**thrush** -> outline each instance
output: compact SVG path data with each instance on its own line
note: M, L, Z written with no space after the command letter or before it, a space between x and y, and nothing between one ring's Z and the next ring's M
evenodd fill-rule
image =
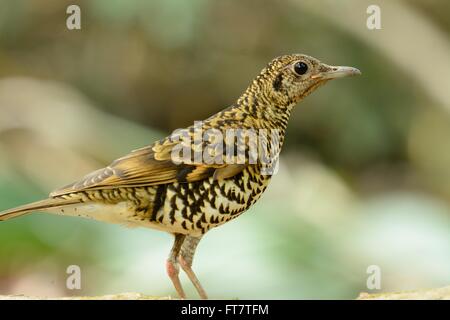
M312 57L301 54L292 54L278 57L271 61L252 82L234 104L202 122L181 130L146 147L134 151L116 160L106 167L91 173L80 180L51 193L47 199L8 210L0 213L0 220L6 220L35 212L42 212L63 215L89 218L107 222L152 228L174 234L174 242L166 263L166 270L180 298L186 297L179 279L180 265L202 298L206 299L207 295L192 268L193 259L197 246L206 232L237 217L250 208L262 196L275 170L290 115L295 105L319 87L332 79L361 74L357 68L327 65Z

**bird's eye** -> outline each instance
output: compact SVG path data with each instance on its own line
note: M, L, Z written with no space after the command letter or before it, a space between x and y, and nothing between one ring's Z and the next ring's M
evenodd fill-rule
M304 75L308 70L308 65L305 63L300 61L295 63L293 68L296 74L299 75Z

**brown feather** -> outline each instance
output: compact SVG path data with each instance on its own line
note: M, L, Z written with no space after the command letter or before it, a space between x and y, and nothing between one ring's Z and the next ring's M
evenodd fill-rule
M64 207L64 206L76 204L81 202L80 198L67 199L61 198L51 198L39 201L18 207L1 212L0 213L0 221L4 221L30 213L36 211L40 211L44 212L49 209L60 207Z
M213 164L209 165L203 164L187 164L183 163L177 164L170 159L171 153L171 148L176 145L167 138L151 146L135 150L123 157L118 159L107 167L90 173L80 180L64 187L51 193L49 197L54 197L77 192L98 189L109 189L123 187L151 186L176 182L192 182L206 179L213 175L216 168L224 168L228 165L220 164L222 165Z

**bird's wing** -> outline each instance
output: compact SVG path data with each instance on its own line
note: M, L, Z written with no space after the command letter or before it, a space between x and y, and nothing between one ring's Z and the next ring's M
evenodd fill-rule
M225 179L235 175L242 171L246 165L209 164L199 163L184 159L183 161L172 154L174 147L180 143L174 142L169 139L164 139L150 146L133 151L129 154L116 160L110 165L102 169L92 172L79 181L64 187L51 193L50 196L54 197L77 192L95 189L107 189L123 187L130 187L147 186L178 182L192 182L206 179L212 176L215 179Z

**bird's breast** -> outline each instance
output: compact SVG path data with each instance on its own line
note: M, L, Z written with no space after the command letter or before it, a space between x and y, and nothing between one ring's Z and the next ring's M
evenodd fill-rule
M254 167L248 167L233 177L221 180L214 180L212 177L203 181L187 183L173 183L160 188L164 188L164 192L159 199L155 199L155 203L159 203L159 207L157 212L152 219L158 223L175 228L181 233L192 234L190 233L203 234L209 230L239 216L258 200L266 188L270 180L270 176L261 175L258 168Z

